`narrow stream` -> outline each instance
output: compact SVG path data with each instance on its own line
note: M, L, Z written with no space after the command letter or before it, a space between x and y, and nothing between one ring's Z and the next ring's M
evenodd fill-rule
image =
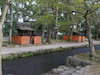
M51 69L56 68L61 65L64 65L66 62L66 58L69 56L71 56L82 53L85 53L89 51L89 48L85 47L84 48L80 48L71 50L65 50L67 51L53 53L40 55L36 56L26 57L28 58L22 58L15 60L3 61L3 75L41 75L42 73L49 72ZM99 50L100 48L100 46L95 46L96 50Z

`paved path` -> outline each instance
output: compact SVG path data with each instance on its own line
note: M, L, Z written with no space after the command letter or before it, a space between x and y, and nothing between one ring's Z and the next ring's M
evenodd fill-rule
M71 47L75 47L78 46L76 47L88 45L88 42L82 42L78 43L74 42L75 43L66 43L54 44L46 45L38 46L24 47L19 47L17 48L18 47L14 48L3 47L2 50L2 55L11 54L21 53L26 52L31 52L29 51L34 52L42 50L51 49L55 49L60 47L65 48ZM94 41L94 44L100 44L100 41Z

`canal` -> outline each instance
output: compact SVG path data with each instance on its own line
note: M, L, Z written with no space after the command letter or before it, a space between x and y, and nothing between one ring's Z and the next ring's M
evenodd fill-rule
M70 50L68 50L60 52L53 53L40 55L27 57L28 58L21 58L14 60L3 61L3 67L2 65L3 71L3 75L41 75L42 73L49 72L51 69L56 68L61 65L65 65L66 61L66 59L69 55L70 56L76 55L81 53L85 53L89 51L89 48L87 47L83 47L85 48L81 48ZM100 46L95 46L95 49L98 50L100 49Z

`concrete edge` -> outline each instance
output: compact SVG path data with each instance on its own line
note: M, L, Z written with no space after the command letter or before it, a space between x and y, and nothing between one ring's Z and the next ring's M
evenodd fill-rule
M22 56L22 55L26 54L30 54L30 56L34 55L38 55L51 53L58 52L62 51L75 49L84 47L88 47L88 45L83 45L81 46L77 46L64 48L61 47L53 49L48 49L42 50L32 51L22 52L16 53L2 54L2 59L6 60L7 59L11 59L16 58L14 59L18 58L21 58ZM94 44L96 45L100 45L100 44Z

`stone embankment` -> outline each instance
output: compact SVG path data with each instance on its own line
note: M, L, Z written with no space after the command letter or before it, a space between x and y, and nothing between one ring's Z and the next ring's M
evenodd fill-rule
M42 74L45 75L88 75L86 74L89 69L91 66L91 64L85 61L81 61L77 59L72 58L74 57L69 57L68 56L66 65L62 66L57 67L59 68L52 69L52 71L48 73ZM68 65L69 63L69 67Z
M32 55L37 53L37 52L41 54L42 51L42 53L45 52L43 53L52 52L60 51L67 50L71 49L69 50L77 48L86 47L88 46L88 42L70 42L72 43L69 42L67 43L61 43L53 44L45 45L37 46L33 46L19 47L13 47L15 48L11 47L12 48L8 47L3 47L2 50L2 59L10 58L15 57L19 57L26 53L31 54L32 54ZM94 45L100 45L100 41L93 41Z

